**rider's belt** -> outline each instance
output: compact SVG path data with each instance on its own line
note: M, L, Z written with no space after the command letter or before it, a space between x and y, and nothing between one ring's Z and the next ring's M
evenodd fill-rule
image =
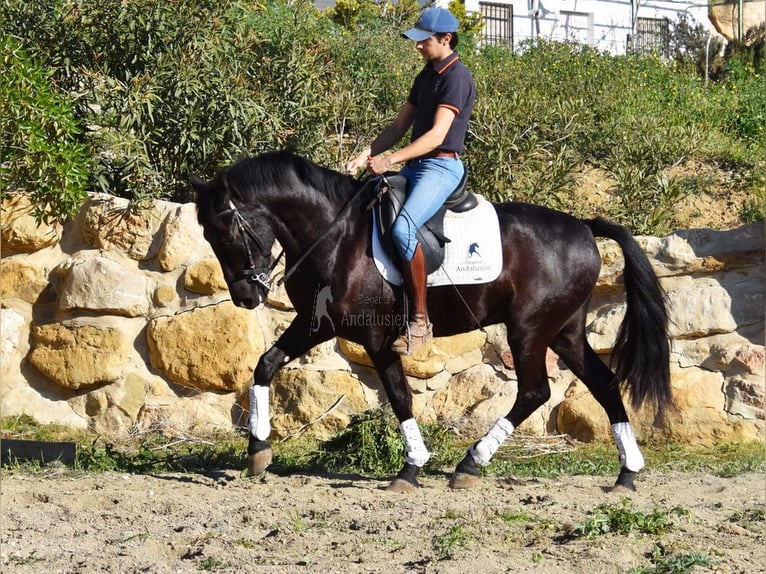
M447 158L458 159L458 153L453 151L442 151L437 149L426 155L422 158Z

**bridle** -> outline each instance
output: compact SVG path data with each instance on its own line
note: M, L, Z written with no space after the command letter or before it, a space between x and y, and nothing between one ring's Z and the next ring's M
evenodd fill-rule
M271 254L270 250L257 235L255 231L241 214L239 210L231 200L229 200L229 209L217 214L221 216L229 213L233 213L233 218L237 226L248 257L249 267L235 274L231 280L238 281L244 279L251 283L255 283L261 286L268 291L274 291L276 287L271 279L271 275L284 253L283 249L267 268L260 268L256 267L254 259L250 245L247 239L249 237L258 247L263 257L270 258Z

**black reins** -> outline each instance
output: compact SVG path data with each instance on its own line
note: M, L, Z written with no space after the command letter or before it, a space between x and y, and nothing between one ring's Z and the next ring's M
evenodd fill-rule
M328 235L333 228L348 210L352 204L362 193L369 186L375 182L379 187L382 177L374 177L368 179L354 194L351 198L349 198L343 208L327 227L320 235L306 250L291 267L287 270L282 278L277 282L277 286L282 285L297 269L300 265L326 236Z

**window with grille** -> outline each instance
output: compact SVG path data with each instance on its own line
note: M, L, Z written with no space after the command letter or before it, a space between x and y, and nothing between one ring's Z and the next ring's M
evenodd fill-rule
M513 44L513 6L509 4L504 4L488 2L479 2L480 10L483 20L482 42L486 45L506 45L512 48Z
M668 18L643 18L639 17L637 20L636 33L633 44L633 52L642 54L651 53L664 54L668 52L670 41L670 24Z

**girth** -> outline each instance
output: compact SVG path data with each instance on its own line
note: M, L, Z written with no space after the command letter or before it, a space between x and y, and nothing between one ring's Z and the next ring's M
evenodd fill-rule
M458 185L438 211L423 225L419 228L417 237L426 257L426 263L427 273L437 270L444 260L445 246L451 240L444 235L443 228L444 218L447 210L459 213L466 212L478 205L478 200L474 194L467 190L467 169ZM380 235L382 245L393 261L399 259L398 253L394 245L391 230L393 224L405 201L407 183L406 178L396 173L392 173L385 176L385 180L388 184L388 191L382 195L374 207L377 230Z

